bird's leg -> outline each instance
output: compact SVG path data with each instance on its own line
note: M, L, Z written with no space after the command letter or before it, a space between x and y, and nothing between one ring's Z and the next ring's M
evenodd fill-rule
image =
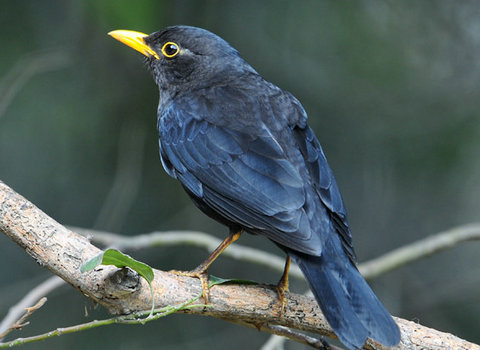
M227 247L238 239L243 231L244 230L240 230L236 232L231 232L211 254L198 266L194 269L190 271L181 271L173 270L169 272L179 275L190 277L194 277L200 279L202 287L203 296L205 303L208 303L209 295L208 276L207 271L210 266L216 259Z
M277 291L280 302L281 303L280 316L281 317L287 305L287 300L284 293L288 292L289 288L289 281L288 276L291 260L290 256L287 256L285 263L284 270L282 276L277 285Z

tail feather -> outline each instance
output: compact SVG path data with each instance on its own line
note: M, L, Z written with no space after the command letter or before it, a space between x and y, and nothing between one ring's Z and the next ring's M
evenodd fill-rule
M396 346L400 340L400 333L397 325L356 268L344 253L340 242L333 239L330 247L326 246L320 257L289 251L290 255L303 272L320 307L330 325L342 343L352 349L357 349L363 346L368 337L386 346Z

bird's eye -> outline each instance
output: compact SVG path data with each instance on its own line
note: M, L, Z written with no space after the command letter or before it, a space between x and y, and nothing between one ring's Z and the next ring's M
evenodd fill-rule
M171 58L176 56L180 51L179 47L176 43L172 42L168 42L164 44L161 50L163 55L168 58Z

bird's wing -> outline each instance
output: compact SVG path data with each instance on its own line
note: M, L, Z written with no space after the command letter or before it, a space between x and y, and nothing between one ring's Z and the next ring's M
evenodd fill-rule
M328 212L334 226L341 239L344 250L353 263L356 263L356 256L353 248L352 235L348 224L346 209L337 184L322 148L314 133L308 125L304 127L298 127L294 129L294 136L304 158L310 175L315 188L323 204L328 208Z
M188 191L229 221L240 224L249 231L265 235L281 245L309 254L320 255L326 234L331 234L332 219L329 212L339 211L338 219L341 225L344 220L344 207L332 174L317 140L302 118L303 109L294 108L278 110L278 103L272 103L268 106L240 106L238 111L229 105L217 106L197 98L194 106L189 102L173 105L164 110L159 120L160 146L163 164L169 173L178 178ZM288 119L275 113L299 113L298 119L300 126L287 125ZM245 110L255 113L262 112L262 116L245 116ZM270 113L272 118L265 123L265 115ZM348 242L349 231L346 225L346 237ZM241 101L250 101L245 97Z

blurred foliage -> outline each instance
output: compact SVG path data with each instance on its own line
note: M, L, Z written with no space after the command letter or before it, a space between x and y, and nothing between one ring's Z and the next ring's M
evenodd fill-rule
M223 237L227 231L198 212L178 185L164 173L158 158L156 123L157 90L138 55L105 35L112 29L132 29L148 33L176 23L205 27L227 39L264 76L301 99L339 182L349 213L356 249L361 261L449 227L479 220L480 78L480 3L471 1L347 1L153 1L3 0L0 6L0 46L0 178L61 223L114 231L129 235L163 229L196 229ZM479 343L480 305L480 264L478 260L480 246L470 243L396 271L375 281L373 287L392 313ZM211 349L213 336L216 348L244 349L259 348L269 335L211 319L176 315L142 327L117 326L51 340L25 348L115 349L124 348ZM49 275L13 243L0 235L0 315L5 314L18 298ZM26 329L11 336L25 336L103 316L103 312L69 287L55 292ZM192 268L207 255L191 246L135 252L135 258L160 268ZM211 268L214 275L275 283L280 276L251 265L225 259ZM267 239L243 236L240 242L282 254ZM293 290L302 291L306 287L302 281L294 281ZM287 344L286 349L302 348L296 344Z

